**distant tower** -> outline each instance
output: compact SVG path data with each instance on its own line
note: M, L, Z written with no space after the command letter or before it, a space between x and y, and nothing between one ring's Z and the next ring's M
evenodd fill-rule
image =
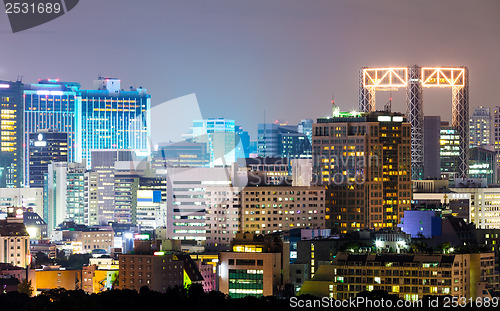
M478 107L473 109L472 115L470 118L470 147L479 146L489 146L491 143L492 121L492 116L490 112L490 108L486 107Z

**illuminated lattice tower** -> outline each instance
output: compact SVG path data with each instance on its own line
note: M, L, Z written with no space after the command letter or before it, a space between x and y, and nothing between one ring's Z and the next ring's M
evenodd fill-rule
M467 179L468 171L469 118L469 76L467 67L420 67L415 65L410 67L388 68L364 68L360 69L359 100L359 109L363 112L375 111L375 91L396 90L401 87L406 87L407 112L408 120L411 125L411 172L413 180L423 179L423 159L424 155L423 142L423 87L452 87L452 124L457 130L459 136L460 146L458 177Z

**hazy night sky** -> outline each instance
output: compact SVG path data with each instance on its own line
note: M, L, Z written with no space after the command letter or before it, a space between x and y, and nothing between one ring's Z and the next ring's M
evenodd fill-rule
M470 107L500 105L497 95L500 71L500 0L273 0L153 0L135 1L113 0L82 0L74 9L56 20L27 31L12 35L5 12L0 12L0 79L13 80L22 75L25 83L34 83L40 78L59 78L63 81L77 81L87 88L92 87L92 82L99 75L121 78L123 89L133 85L147 88L152 97L152 106L195 92L203 117L224 117L234 119L256 138L257 123L263 122L265 108L267 121L282 119L294 124L305 118L315 118L331 114L330 98L334 91L336 103L344 110L352 110L358 106L358 71L363 66L406 66L415 64L423 66L467 66L470 71ZM451 89L425 89L424 94L425 115L440 115L447 120L451 119ZM393 110L405 112L403 89L393 96ZM389 93L377 92L377 108L381 109L389 97Z

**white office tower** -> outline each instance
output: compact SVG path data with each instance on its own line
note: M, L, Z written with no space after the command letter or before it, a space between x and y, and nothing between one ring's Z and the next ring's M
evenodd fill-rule
M167 206L167 232L168 238L182 240L185 245L190 243L200 246L205 246L211 249L227 248L234 234L238 229L237 224L240 188L233 187L233 170L227 167L203 168L167 168Z
M49 236L56 227L65 220L71 220L78 224L85 224L88 216L88 207L86 203L86 195L85 184L88 177L86 170L86 163L80 163L54 162L48 165L48 170L47 177L44 183L44 208L43 217L47 224L47 232Z

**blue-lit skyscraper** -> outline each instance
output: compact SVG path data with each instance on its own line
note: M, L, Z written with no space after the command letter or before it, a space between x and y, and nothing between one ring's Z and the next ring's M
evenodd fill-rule
M150 97L143 88L130 89L129 91L120 90L120 80L100 77L94 81L95 90L80 90L80 83L70 82L60 82L54 79L40 80L38 84L24 84L24 142L29 142L29 133L35 133L41 130L57 131L68 135L68 162L82 163L85 158L87 165L91 164L91 151L107 149L132 149L144 151L149 154L150 122ZM23 154L24 158L24 182L28 186L29 166L29 144L25 143Z
M261 157L275 157L298 158L312 158L312 149L308 134L312 134L312 130L308 130L308 123L304 119L303 121L299 126L289 125L285 122L276 121L275 123L258 124L258 155ZM299 128L302 132L299 132Z
M91 150L116 149L132 149L150 152L150 143L149 145L151 119L150 114L150 97L143 88L130 89L129 91L124 91L120 89L120 80L112 78L107 78L99 77L99 79L94 81L94 86L97 90L81 90L82 110L82 158L87 160L88 165L91 163Z
M236 127L235 125L236 140L237 138L236 144L237 148L236 149L236 158L249 158L250 150L250 136L248 132L243 130L242 126L237 125Z
M81 97L79 93L80 84L72 82L60 82L57 80L49 79L47 80L40 80L38 84L25 84L24 87L24 160L24 179L25 185L29 185L29 143L28 145L30 133L36 133L40 130L48 130L63 133L67 133L68 141L68 162L81 162L82 158L81 129L81 122L82 118L81 109Z
M4 188L21 187L23 182L23 116L23 85L20 81L14 82L0 81L0 100L1 112L0 116L1 124L1 133L0 137L1 141L0 154L0 188Z
M312 145L312 127L313 123L314 123L312 119L304 119L306 120L301 120L301 121L298 125L298 132L306 135L308 139L310 144Z

